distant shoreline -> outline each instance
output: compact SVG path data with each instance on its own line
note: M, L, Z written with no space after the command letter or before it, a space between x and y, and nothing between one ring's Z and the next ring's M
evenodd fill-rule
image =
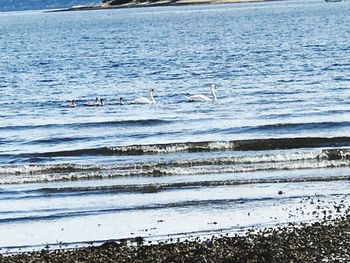
M279 1L284 1L282 0L180 0L176 1L168 0L163 0L165 1L160 0L155 2L148 2L138 3L132 2L124 4L118 5L99 4L95 5L73 6L74 7L52 10L47 12L59 12L80 11L101 10L131 8L147 7L170 6L178 6L193 5L216 4L244 3L272 2Z

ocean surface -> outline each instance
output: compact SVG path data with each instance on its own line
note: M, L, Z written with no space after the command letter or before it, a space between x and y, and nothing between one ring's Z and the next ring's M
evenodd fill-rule
M314 0L258 3L145 8L52 13L39 11L0 13L0 252L35 248L79 245L140 236L155 241L172 237L198 236L241 231L246 228L317 220L322 216L312 212L321 204L335 213L340 210L329 204L333 202L350 203L350 74L350 2L332 3ZM189 103L185 97L195 94L211 95L209 86L212 82L217 86L217 102ZM147 97L151 87L155 90L156 105L135 105L128 102L142 96ZM83 105L97 97L106 99L104 107L88 107ZM76 100L76 108L64 107L71 100ZM301 202L307 211L299 214Z

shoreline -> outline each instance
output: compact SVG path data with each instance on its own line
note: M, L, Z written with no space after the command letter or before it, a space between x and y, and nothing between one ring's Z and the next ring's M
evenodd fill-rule
M202 5L220 4L247 3L258 3L269 2L284 1L282 0L181 0L177 1L169 0L164 1L150 2L138 3L132 2L124 4L118 5L99 4L95 5L75 6L68 8L58 9L46 11L50 13L57 12L84 11L105 10L116 9L135 8L150 7L173 6L179 6Z
M310 224L295 224L291 223L287 226L275 228L254 229L250 230L244 235L236 235L232 236L224 235L203 239L197 238L189 240L179 241L171 240L154 244L145 243L142 237L136 238L133 245L124 241L108 241L101 245L82 248L51 250L45 249L37 252L23 253L11 255L0 255L0 262L86 262L101 262L107 258L111 262L312 262L331 261L341 262L350 259L350 251L346 249L350 239L350 214L346 215L334 220L317 222Z

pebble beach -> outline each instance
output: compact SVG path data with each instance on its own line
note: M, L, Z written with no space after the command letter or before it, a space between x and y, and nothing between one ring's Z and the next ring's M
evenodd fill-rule
M316 222L308 225L297 225L291 224L287 226L276 228L267 228L260 230L250 230L244 235L236 235L231 237L227 235L216 236L206 239L187 240L176 242L172 240L151 245L146 243L140 238L132 244L125 242L107 242L100 246L74 249L70 250L43 250L39 252L26 253L0 257L0 262L93 262L348 262L350 255L348 248L350 240L350 216L347 215L331 221Z

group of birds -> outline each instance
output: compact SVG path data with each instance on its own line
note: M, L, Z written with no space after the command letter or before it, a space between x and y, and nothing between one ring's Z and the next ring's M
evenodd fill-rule
M217 101L216 90L216 85L212 83L209 87L213 98L209 98L208 96L200 94L190 95L192 96L186 96L187 101L190 102ZM130 104L155 104L156 102L155 98L154 97L154 90L153 88L149 90L149 98L145 97L141 97L133 100L128 103ZM92 101L90 101L83 103L84 106L91 107L95 107L104 106L105 99L103 99L96 97L96 99ZM68 104L64 105L65 107L72 108L76 107L77 105L75 100L71 100ZM120 97L119 102L120 106L124 104L124 101L122 97Z

